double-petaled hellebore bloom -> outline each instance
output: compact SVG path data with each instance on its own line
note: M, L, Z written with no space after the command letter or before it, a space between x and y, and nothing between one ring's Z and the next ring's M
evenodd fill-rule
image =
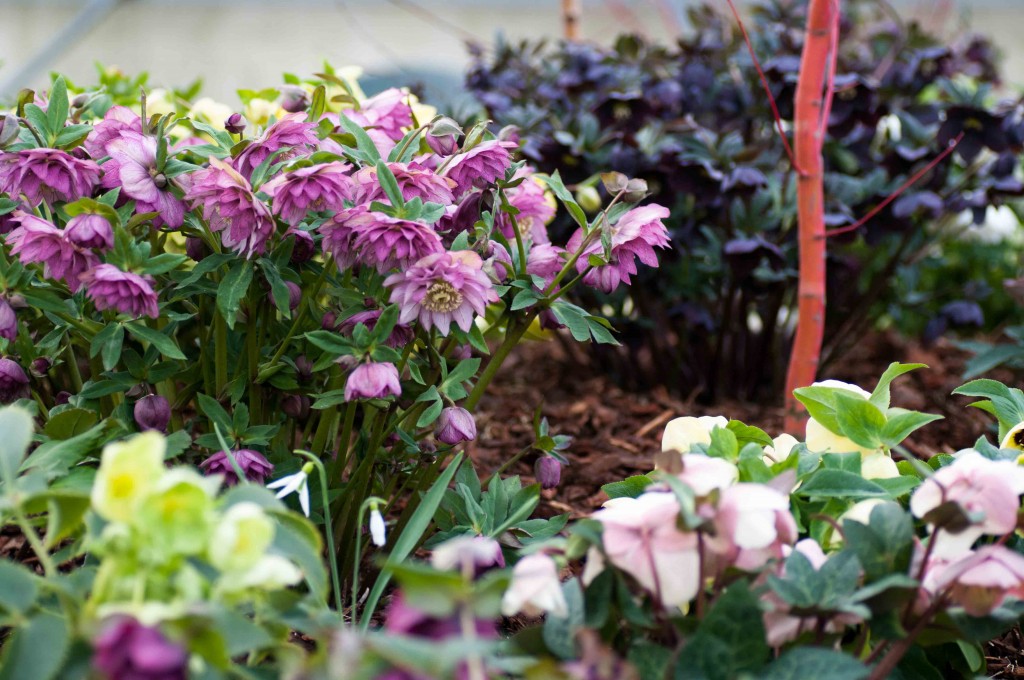
M349 164L341 162L331 162L302 168L279 175L262 186L262 190L273 199L273 212L287 223L294 226L304 220L308 212L337 211L344 207L344 201L353 198L354 182L348 173L352 169Z
M100 167L93 161L80 159L62 150L49 148L36 148L0 154L0 192L6 192L12 197L23 195L34 206L45 200L49 203L74 201L91 195L100 179Z
M969 615L977 617L987 616L1009 596L1024 597L1024 556L1000 545L987 545L944 569L938 574L935 584L936 591L948 588L953 601L962 606Z
M452 445L475 440L477 432L474 416L464 408L455 406L451 406L443 409L438 417L435 427L435 437L442 443Z
M227 164L214 157L210 157L210 167L192 174L192 184L184 197L196 207L202 206L204 219L208 221L211 230L220 233L224 245L248 258L264 251L266 243L274 231L274 221L269 209L263 201L257 199L248 180Z
M239 449L231 452L247 480L262 485L273 471L274 467L263 455L256 451L248 449ZM237 484L239 480L228 456L224 451L219 451L202 462L200 466L207 475L223 474L225 485L230 486Z
M87 294L98 310L114 309L119 312L136 317L147 316L156 319L159 315L157 296L152 287L152 278L120 270L112 264L101 264L80 276L80 280L85 284Z
M77 246L67 239L65 233L49 222L27 212L15 211L12 221L19 225L6 237L6 242L12 246L11 253L17 255L22 264L39 263L44 264L44 275L51 279L64 279L73 293L81 287L80 276L98 263L98 259L94 253Z
M441 240L434 228L424 223L393 217L380 212L368 211L347 221L348 226L355 229L352 247L358 252L358 260L363 264L375 266L381 274L397 267L407 267L425 256L443 251Z
M184 680L187 676L188 653L182 646L167 639L158 628L146 626L133 618L125 616L118 616L106 622L99 635L93 640L94 654L92 661L93 668L109 680Z
M589 255L602 256L604 252L601 239L595 238L588 243L577 263L579 273L587 272L582 281L609 294L622 283L629 285L631 276L637 273L636 258L649 267L658 267L658 260L654 248L667 248L670 243L668 231L661 221L669 216L669 209L653 204L634 208L625 214L610 228L610 260L607 264L590 268ZM567 251L576 251L582 246L584 239L583 230L577 230L566 244Z
M505 176L505 172L511 164L510 149L517 148L515 143L491 140L480 143L468 151L454 155L443 171L443 175L453 180L456 185L455 193L457 197L474 187L482 188Z
M798 534L796 523L790 511L788 496L763 484L741 483L727 488L722 492L714 521L716 534L709 544L712 550L739 569L751 571L761 568L771 559L780 559L785 553L786 547L793 544Z
M466 333L471 329L474 314L483 315L487 304L498 299L490 281L482 269L483 261L474 251L443 251L423 257L407 270L389 276L384 282L391 290L390 302L400 305L400 323L408 323L417 318L426 330L436 327L442 335L448 335L452 321Z
M268 157L280 150L289 147L313 147L317 145L318 139L315 132L317 124L306 120L306 116L301 113L289 113L271 125L258 137L243 150L234 161L234 166L245 178L251 178L252 172Z
M0 296L0 337L12 342L16 339L18 327L16 313L7 298Z
M81 248L95 249L105 251L114 247L114 235L110 223L104 216L97 214L82 213L71 218L64 229L64 235L67 240Z
M162 432L166 432L171 416L170 404L165 397L158 395L149 395L135 402L133 414L137 425L143 430L156 430Z
M0 358L0 403L7 404L21 398L29 397L29 379L21 366L10 358Z
M394 364L387 362L366 362L357 366L348 377L345 387L345 401L352 401L356 399L376 399L401 395L401 387L399 375Z

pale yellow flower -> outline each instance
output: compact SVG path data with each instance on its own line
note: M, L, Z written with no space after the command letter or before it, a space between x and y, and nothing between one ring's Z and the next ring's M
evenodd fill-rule
M147 431L124 441L108 444L103 450L100 464L91 493L92 507L99 515L112 522L130 522L134 517L140 505L153 491L165 472L163 461L166 445L163 435L155 431Z

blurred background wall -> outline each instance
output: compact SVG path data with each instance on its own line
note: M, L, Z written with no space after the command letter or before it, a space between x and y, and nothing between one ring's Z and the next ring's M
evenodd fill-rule
M23 86L43 86L49 70L58 70L83 83L94 80L94 61L132 72L150 71L152 85L183 86L199 75L204 79L203 93L230 104L237 104L234 88L275 86L284 70L305 76L318 70L325 59L337 66L358 65L366 69L368 91L396 83L424 83L432 100L443 102L457 90L468 58L464 43L468 38L490 45L499 33L510 39L560 36L560 0L180 0L0 0L0 87L0 97ZM1009 87L1024 86L1024 0L891 0L901 13L952 36L967 29L990 35L1005 54ZM582 35L587 39L606 42L623 30L666 40L685 28L686 8L695 0L583 0ZM29 73L24 72L46 43L68 26L53 52L38 60Z

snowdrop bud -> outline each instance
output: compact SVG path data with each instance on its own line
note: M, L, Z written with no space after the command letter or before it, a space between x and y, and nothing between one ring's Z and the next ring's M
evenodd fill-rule
M369 527L372 541L376 547L384 547L386 544L386 529L384 520L375 503L371 509Z
M134 418L141 430L156 430L165 433L171 417L170 405L167 399L159 395L149 395L137 401L134 407Z
M557 488L560 482L562 463L558 460L551 456L544 455L537 459L535 466L535 473L537 481L540 483L542 489L550 489Z

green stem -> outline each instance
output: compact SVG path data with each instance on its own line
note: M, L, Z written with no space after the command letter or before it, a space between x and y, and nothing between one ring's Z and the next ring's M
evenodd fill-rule
M323 522L324 520L327 553L331 572L334 601L336 609L340 616L343 609L342 593L333 533L331 514L329 507L328 480L326 471L320 458L309 452L300 450L296 452L305 458L315 466L319 474L321 485Z
M533 448L529 446L519 451L511 458L506 461L496 470L481 483L481 488L486 488L492 479L496 478L516 463Z
M227 357L228 353L228 349L227 345L228 339L227 327L226 322L219 310L214 318L215 334L215 371L216 375L215 379L216 391L215 398L219 397L223 392L227 383L228 363Z
M13 510L15 519L19 527L39 561L47 578L52 578L57 576L57 569L49 553L46 549L42 541L22 510L20 501L16 501L13 505Z
M314 454L321 455L324 453L329 433L338 417L338 407L334 405L323 411L319 420L311 448ZM331 378L328 384L328 391L333 391L341 388L344 383L344 377L339 369Z
M532 314L517 325L510 319L508 323L510 324L505 339L492 356L477 381L471 393L464 403L465 409L473 411L487 387L511 352L528 329L532 320Z
M292 324L283 340L282 340L278 349L269 362L268 366L274 366L281 358L286 350L289 343L296 333L307 315L308 310L312 307L325 281L330 268L333 263L333 258L329 257L325 262L321 273L314 285L312 292L308 297L306 304L302 305L294 319Z
M66 361L72 381L72 384L75 389L75 393L81 392L83 383L80 371L77 362L73 347L69 342L65 349Z
M353 401L346 405L339 450L336 455L330 474L330 479L334 480L334 484L340 484L349 460L351 449L351 437L354 424L357 402Z

